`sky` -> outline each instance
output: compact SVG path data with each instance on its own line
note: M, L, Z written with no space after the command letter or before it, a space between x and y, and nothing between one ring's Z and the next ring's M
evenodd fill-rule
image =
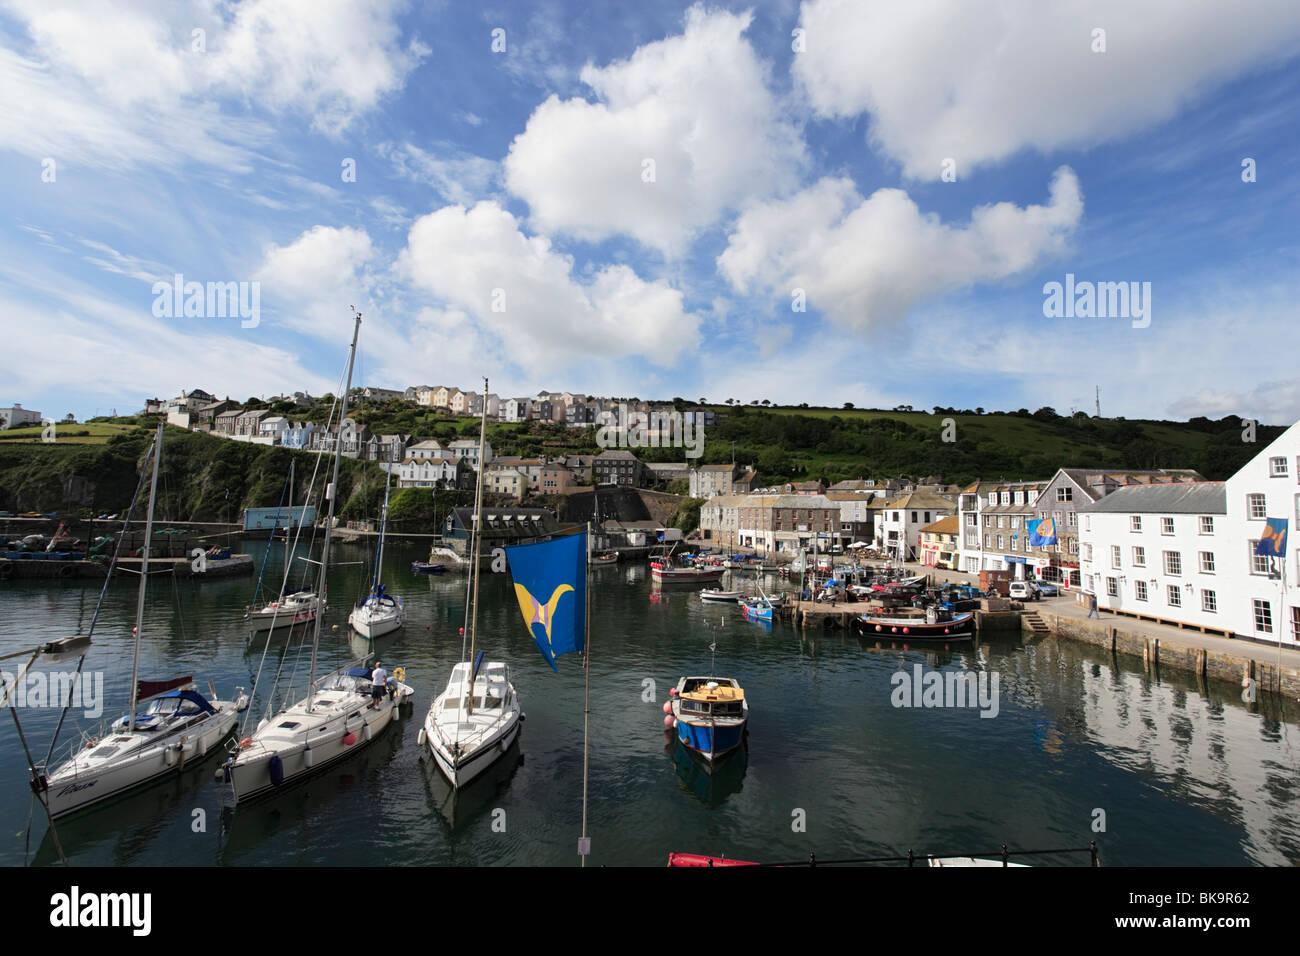
M431 383L522 396L544 389L628 397L878 407L1093 410L1131 418L1252 417L1273 425L1300 420L1300 241L1300 6L1292 0L1252 0L1228 7L1206 0L1042 0L697 4L291 0L0 0L0 292L6 372L0 400L57 417L137 412L145 400L199 387L230 398L337 390L356 309L363 314L354 384L394 388ZM172 302L175 281L241 284L246 308L233 316L203 296ZM1048 308L1051 285L1112 293L1092 316ZM1142 313L1123 315L1118 282Z

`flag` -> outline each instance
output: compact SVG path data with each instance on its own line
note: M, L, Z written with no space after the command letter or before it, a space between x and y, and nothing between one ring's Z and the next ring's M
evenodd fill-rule
M1055 544L1057 540L1054 518L1044 518L1026 522L1026 529L1029 534L1029 544L1033 547L1040 547Z
M525 624L546 661L557 671L555 659L562 654L583 650L585 646L586 581L587 537L586 532L541 543L506 547L505 552L514 584L514 589Z
M1254 554L1273 557L1285 557L1286 551L1285 541L1288 527L1288 519L1277 519L1269 518L1266 522L1266 526L1257 544Z

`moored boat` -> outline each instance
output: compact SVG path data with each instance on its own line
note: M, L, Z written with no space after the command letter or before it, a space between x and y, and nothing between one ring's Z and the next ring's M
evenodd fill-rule
M700 593L701 600L705 601L728 602L736 603L742 596L741 591L725 591L718 588L705 588Z
M884 637L914 641L939 641L968 640L974 635L974 612L954 613L930 607L924 616L891 616L867 613L860 616L854 621L854 627L863 637Z
M682 677L675 689L671 703L671 714L678 739L689 749L711 763L720 759L742 744L750 708L739 682L732 678L698 677Z

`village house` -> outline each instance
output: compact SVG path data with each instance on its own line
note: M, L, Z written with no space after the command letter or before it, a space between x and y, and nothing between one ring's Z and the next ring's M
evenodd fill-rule
M1046 556L1030 546L1027 524L1036 518L1038 499L1048 483L1043 481L975 482L958 493L960 570L975 574L983 570L1012 571L1015 581L1040 577L1040 569L1049 563Z
M399 488L456 488L459 482L461 463L457 457L449 455L406 456L396 469L397 484Z
M920 552L920 529L939 519L956 513L957 507L953 501L945 497L926 492L910 492L883 503L876 529L876 545L894 560L913 561L918 559Z
M950 515L922 528L920 533L921 547L921 564L942 569L956 569L958 565L958 531L959 527L957 515Z

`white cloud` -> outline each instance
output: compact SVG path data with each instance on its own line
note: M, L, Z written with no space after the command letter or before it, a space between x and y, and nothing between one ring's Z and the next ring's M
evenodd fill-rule
M1064 166L1052 178L1049 204L1018 207L1008 202L975 208L968 226L958 227L942 223L936 215L922 213L904 190L883 188L864 201L848 179L824 179L789 199L758 204L740 216L725 251L717 258L718 269L739 293L773 293L790 301L792 290L803 289L809 309L816 309L841 326L859 330L902 318L923 301L979 283L999 280L1022 272L1046 258L1060 254L1083 214L1083 202L1076 175Z
M375 148L379 156L392 162L398 173L433 187L443 199L452 204L468 205L490 196L500 175L500 165L496 162L473 155L448 144L440 144L437 152L427 151L409 143L400 144L382 143Z
M959 175L980 165L1001 160L1027 147L1045 152L1064 147L1087 147L1119 138L1171 117L1209 87L1294 53L1300 37L1300 7L1291 0L1258 0L1247 10L1230 10L1214 0L1171 0L1137 3L1126 0L1007 0L994 4L954 0L919 0L910 4L864 3L853 0L809 0L802 5L800 24L806 31L807 52L795 55L792 70L818 113L836 118L872 114L871 139L881 151L900 162L909 178L937 179L945 157L957 159ZM1093 52L1093 29L1105 29L1106 52Z
M401 0L356 4L340 0L191 0L176 3L94 0L59 7L45 0L2 0L7 12L28 31L30 52L0 47L0 93L6 104L0 127L6 149L123 169L142 162L175 168L188 160L246 172L257 147L271 140L274 132L265 122L248 118L249 108L278 115L290 113L309 118L313 128L335 137L397 89L428 51L416 41L401 45L396 19ZM205 30L202 50L194 49L194 29Z
M500 338L509 357L524 368L535 369L541 361L571 361L580 356L644 356L661 365L671 364L679 354L697 344L698 318L684 310L681 293L662 281L644 282L626 265L610 265L596 270L589 282L581 284L574 278L572 259L553 250L545 236L525 236L512 215L495 202L481 202L470 209L450 205L419 218L412 227L397 269L406 278L447 305L473 317L482 328Z
M275 310L275 324L342 343L351 329L350 305L365 312L374 281L366 268L374 256L371 240L365 230L317 225L303 233L287 246L271 246L265 250L262 263L253 278L261 283L262 305Z
M625 233L668 254L679 253L697 230L710 226L726 211L748 198L791 189L805 154L802 139L768 90L766 70L743 35L750 23L750 14L708 13L696 6L687 13L684 34L639 47L628 60L582 70L582 81L593 90L600 102L550 97L535 110L524 131L513 142L505 162L507 188L528 202L533 226L545 233L563 232L591 241ZM644 160L654 161L654 182L643 182Z

